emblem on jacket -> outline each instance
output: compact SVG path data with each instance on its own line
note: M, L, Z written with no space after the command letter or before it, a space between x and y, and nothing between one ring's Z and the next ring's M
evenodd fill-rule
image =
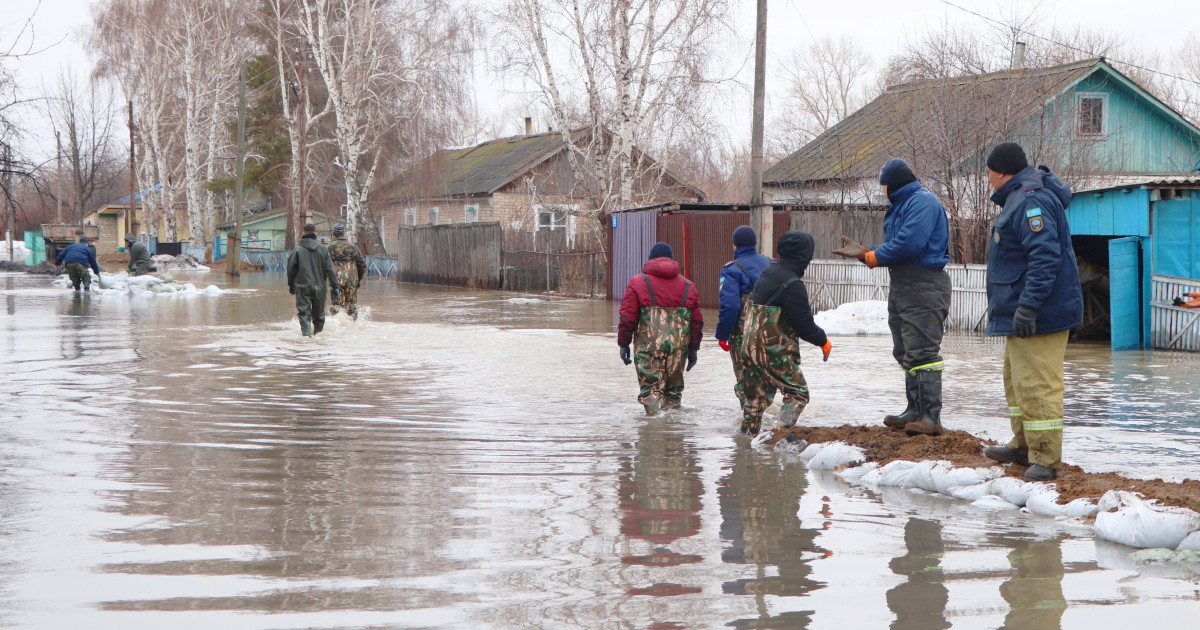
M1044 226L1041 208L1033 208L1026 211L1026 213L1031 231L1036 232L1041 231Z

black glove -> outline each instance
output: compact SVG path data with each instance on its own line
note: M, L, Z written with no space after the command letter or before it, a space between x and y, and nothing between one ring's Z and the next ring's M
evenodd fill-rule
M289 293L295 296L296 290L294 286L289 285Z
M1013 323L1013 332L1015 336L1023 339L1033 337L1036 333L1036 327L1037 309L1028 306L1022 305L1017 308L1014 314Z
M630 348L627 344L626 346L620 346L619 350L620 356L625 365L630 365L632 361L630 353Z
M688 359L685 371L689 371L696 365L698 358L697 353L697 349L693 348L689 348L688 353Z
M331 298L336 301L339 297L340 293L336 288L331 290Z
M1182 297L1176 297L1172 300L1172 304L1176 306L1181 306L1183 305L1185 301Z

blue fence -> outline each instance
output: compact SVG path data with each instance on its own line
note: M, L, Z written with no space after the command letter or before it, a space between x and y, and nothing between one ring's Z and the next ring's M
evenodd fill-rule
M365 256L368 276L374 276L391 278L395 278L397 274L397 257L383 256Z
M287 260L290 252L286 251L251 251L242 253L242 260L253 264L257 264L263 267L264 272L285 272Z

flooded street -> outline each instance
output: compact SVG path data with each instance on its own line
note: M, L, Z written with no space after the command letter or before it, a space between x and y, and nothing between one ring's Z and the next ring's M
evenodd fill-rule
M239 282L213 272L182 278L230 289L220 296L75 296L40 277L0 273L0 406L0 626L20 628L548 628L776 628L847 629L1188 627L1200 609L1200 565L1132 563L1126 549L1037 515L983 510L943 497L894 489L872 492L803 466L793 454L755 451L733 431L739 418L729 359L709 336L717 315L711 312L699 364L687 377L682 410L647 419L637 401L635 373L617 358L613 304L369 281L359 293L368 321L331 320L322 336L303 340L282 275L247 274ZM1103 345L1072 344L1068 349L1065 460L1093 471L1122 471L1134 477L1200 478L1199 355L1110 351ZM813 401L800 421L815 424L871 423L903 407L902 378L890 355L890 337L836 337L828 364L812 346L802 350ZM1009 432L1001 379L1002 345L961 334L948 339L944 423L990 439L1007 439Z

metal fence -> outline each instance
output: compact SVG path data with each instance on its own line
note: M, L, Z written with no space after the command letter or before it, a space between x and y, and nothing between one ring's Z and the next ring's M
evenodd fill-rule
M286 265L290 252L288 251L242 251L242 261L263 266L263 272L286 272Z
M871 270L859 261L813 260L805 273L804 280L809 292L811 305L814 311L829 310L846 303L869 300L887 300L889 280L887 268L879 267ZM953 291L947 328L953 330L980 331L986 326L987 303L986 292L986 265L959 265L947 265L947 271L951 278Z
M1182 296L1191 291L1200 291L1200 280L1157 275L1152 277L1151 302L1151 346L1156 349L1200 351L1200 309L1190 309L1174 306L1171 302L1174 297Z
M401 226L398 235L398 254L396 262L398 280L406 282L499 289L502 283L501 265L502 259L502 230L498 222L464 224Z
M380 277L395 278L398 272L397 257L391 256L365 256L366 267L368 277L373 276Z

